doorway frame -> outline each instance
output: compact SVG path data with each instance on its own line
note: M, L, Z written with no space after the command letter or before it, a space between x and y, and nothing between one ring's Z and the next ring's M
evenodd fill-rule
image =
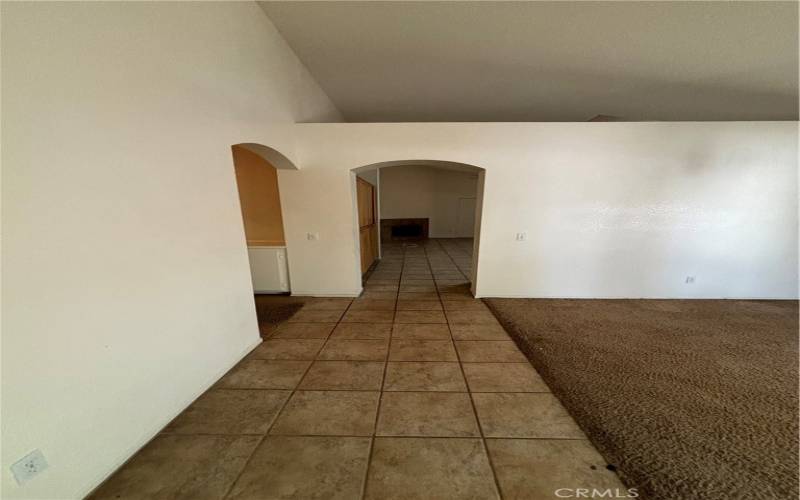
M478 177L476 189L475 218L473 237L473 247L470 282L470 291L474 297L478 297L478 286L479 252L481 242L483 209L486 169L478 166L456 161L438 160L417 160L409 159L378 162L356 167L350 169L351 185L351 204L354 227L353 239L355 246L354 256L357 260L355 268L359 272L361 268L360 258L361 252L360 242L356 179L358 174L374 170L378 170L378 182L376 188L377 207L378 213L376 217L380 226L380 169L388 167L415 166L422 166L477 173ZM378 262L382 257L382 244L380 240L380 227L378 233ZM361 283L361 275L359 274L357 282Z
M286 223L284 216L285 210L283 199L280 195L280 170L299 170L297 166L288 158L277 150L262 144L251 142L234 143L229 146L231 153L232 174L237 196L237 200L241 217L242 240L248 260L251 288L253 294L262 293L272 294L277 293L286 293L291 294L292 286L290 271L290 264L291 254L288 243L285 239ZM265 162L264 166L274 168L277 175L277 183L278 197L281 214L281 223L284 234L284 243L280 246L250 246L246 238L244 216L242 209L242 203L237 176L237 167L234 155L235 148L240 148L255 154ZM251 248L277 249L282 248L284 253L276 255L278 259L283 261L287 291L263 290L256 290L254 283L254 272L251 260Z

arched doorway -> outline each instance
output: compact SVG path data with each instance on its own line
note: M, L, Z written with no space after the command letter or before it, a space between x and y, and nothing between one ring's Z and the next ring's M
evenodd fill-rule
M231 147L250 266L254 294L269 294L288 293L290 289L290 281L288 271L288 260L278 179L278 169L297 169L290 160L276 150L260 144L252 143L240 143Z
M360 269L367 275L396 265L402 255L407 263L410 256L420 266L419 281L434 281L437 290L469 290L474 296L476 288L485 169L464 163L435 160L400 160L376 163L352 169L355 214L358 230L357 240ZM371 222L365 210L369 205L363 187L367 183L373 186L376 194L373 208L375 215L377 250L377 263L367 266L364 260L371 254L364 246L364 224Z

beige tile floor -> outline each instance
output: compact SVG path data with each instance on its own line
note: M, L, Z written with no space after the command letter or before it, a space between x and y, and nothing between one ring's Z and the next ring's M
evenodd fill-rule
M624 488L483 303L472 298L468 290L472 240L431 240L419 245L386 245L383 258L367 280L364 294L356 299L313 299L184 412L96 491L92 498L161 499L392 499L549 499L560 488Z

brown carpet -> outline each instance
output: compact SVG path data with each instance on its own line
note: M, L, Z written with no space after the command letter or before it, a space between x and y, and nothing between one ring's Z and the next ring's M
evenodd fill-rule
M486 299L488 304L552 389L610 464L615 465L622 480L630 487L637 487L644 499L797 499L798 495L798 301L683 300L588 300Z

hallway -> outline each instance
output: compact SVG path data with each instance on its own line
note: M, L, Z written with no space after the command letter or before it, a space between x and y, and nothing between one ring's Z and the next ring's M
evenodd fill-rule
M481 300L474 300L468 291L472 246L471 238L384 245L383 258L369 277L360 298L312 299L197 401L98 489L92 498L169 498L206 499L337 498L345 499L430 498L557 498L553 492L560 488L624 488Z

